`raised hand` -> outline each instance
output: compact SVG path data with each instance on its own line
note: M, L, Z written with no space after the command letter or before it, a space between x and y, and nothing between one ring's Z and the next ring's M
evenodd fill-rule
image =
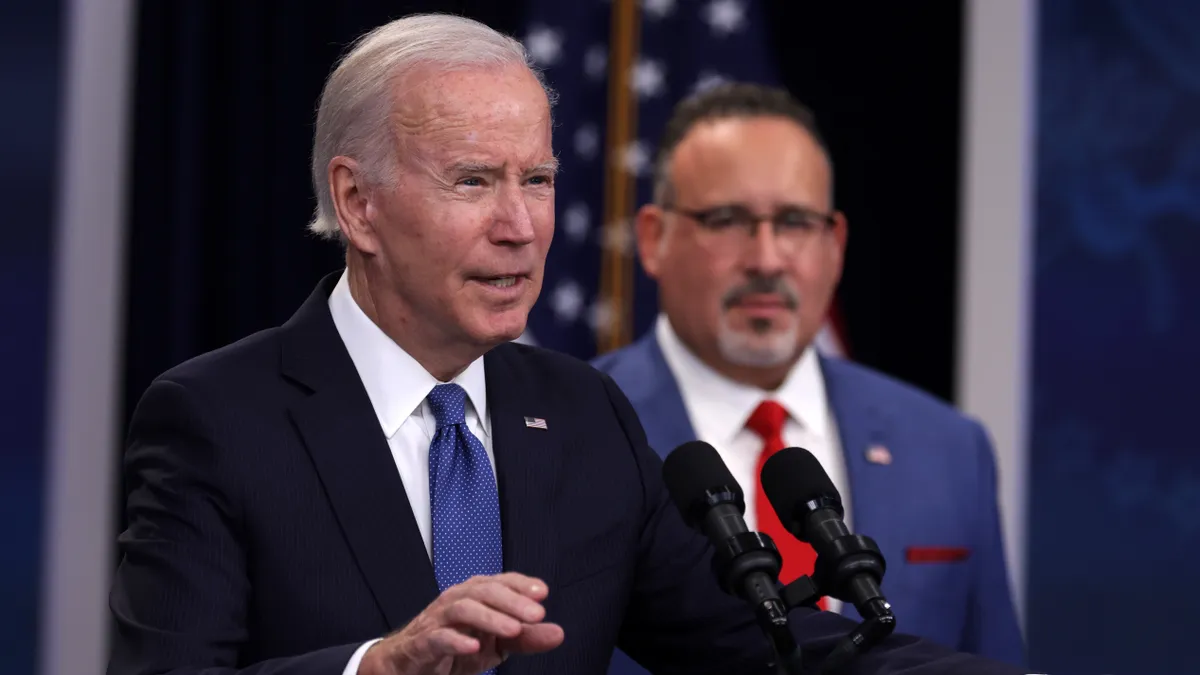
M359 675L477 675L497 666L511 653L526 654L548 651L563 643L564 635L561 626L544 622L545 610L541 603L548 595L546 584L540 580L516 573L506 573L494 576L476 577L448 589L402 629L372 646L365 654L359 668Z

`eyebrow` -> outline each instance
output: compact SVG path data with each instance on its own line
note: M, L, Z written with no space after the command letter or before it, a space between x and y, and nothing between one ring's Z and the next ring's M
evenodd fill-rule
M504 166L474 161L465 161L451 164L448 168L448 172L453 174L470 173L497 174L502 172ZM537 165L527 170L524 174L545 173L557 174L559 167L559 161L555 158Z
M560 166L558 158L552 158L551 160L542 163L530 169L529 173L546 173L557 174Z

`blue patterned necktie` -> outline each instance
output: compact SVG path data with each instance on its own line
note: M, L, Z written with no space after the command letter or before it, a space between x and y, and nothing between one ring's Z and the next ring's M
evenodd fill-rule
M496 482L486 450L478 438L471 433L465 422L466 391L457 384L440 384L427 396L438 426L430 447L429 468L432 523L432 557L436 580L441 591L479 575L495 575L501 573L503 564L500 515Z

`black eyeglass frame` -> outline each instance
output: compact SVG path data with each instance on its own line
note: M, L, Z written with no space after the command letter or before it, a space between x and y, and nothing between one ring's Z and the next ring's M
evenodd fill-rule
M687 209L668 204L660 206L663 211L684 216L694 221L707 230L714 231L721 231L737 226L745 227L752 232L759 225L765 221L769 221L775 230L790 229L800 226L824 226L826 232L836 226L836 213L825 213L800 207L788 207L780 209L770 215L763 215L755 212L744 206L736 204L724 204L702 209ZM783 218L801 216L799 221L784 221ZM722 217L728 218L728 222L720 222Z

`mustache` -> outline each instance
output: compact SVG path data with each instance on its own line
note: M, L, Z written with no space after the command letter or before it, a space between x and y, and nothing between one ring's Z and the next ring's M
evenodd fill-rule
M787 309L797 309L800 300L798 291L783 277L754 276L745 283L730 289L722 298L722 306L727 309L739 303L748 296L766 294L776 294L782 297Z

